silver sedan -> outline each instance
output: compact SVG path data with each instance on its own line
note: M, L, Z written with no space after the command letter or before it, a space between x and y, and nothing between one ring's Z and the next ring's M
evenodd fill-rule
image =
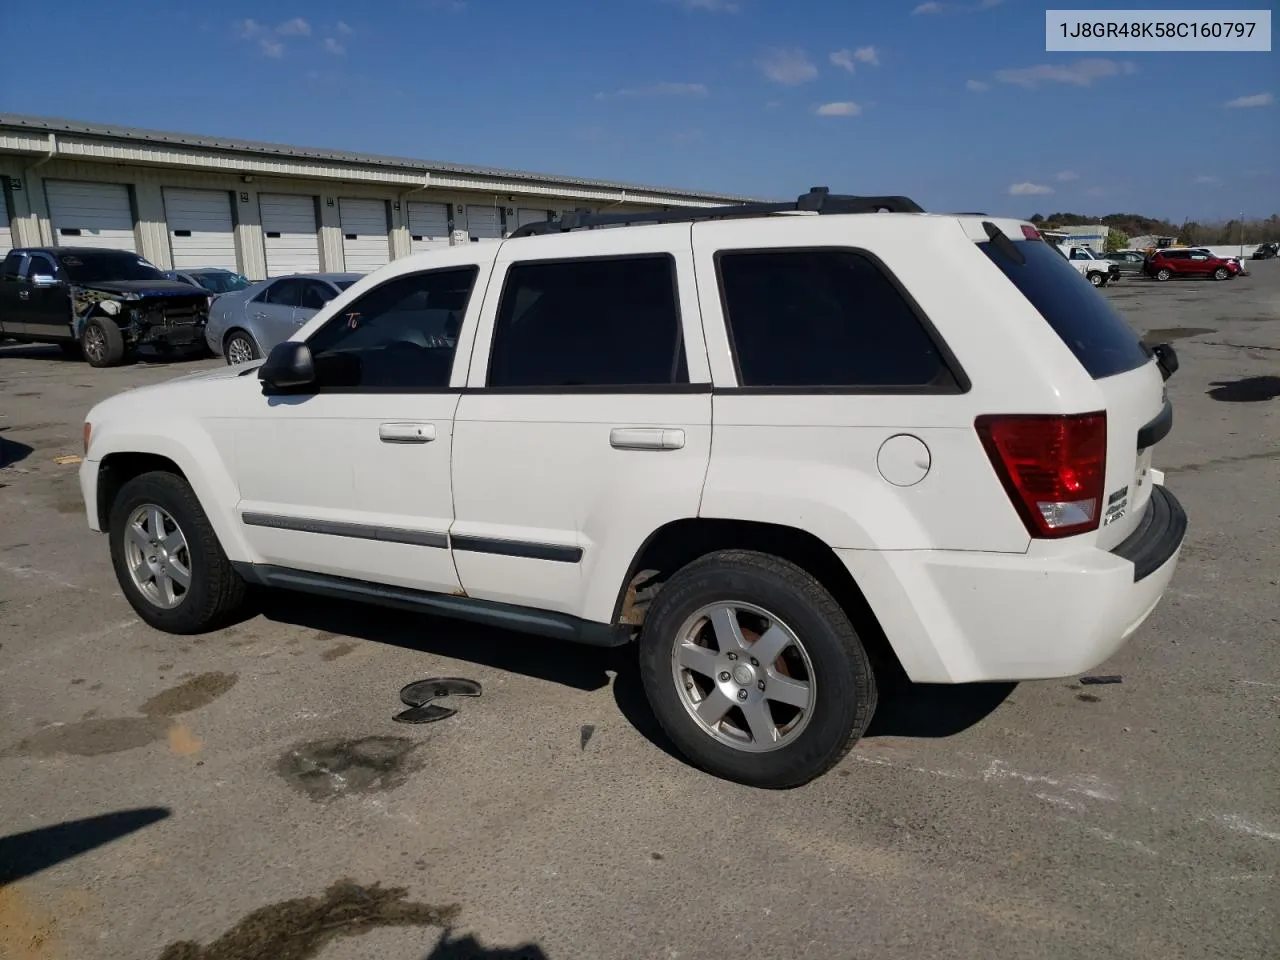
M205 333L209 348L216 355L224 356L230 365L248 362L265 356L275 345L288 339L321 308L362 277L359 273L315 273L293 275L260 281L244 289L222 294L213 303Z

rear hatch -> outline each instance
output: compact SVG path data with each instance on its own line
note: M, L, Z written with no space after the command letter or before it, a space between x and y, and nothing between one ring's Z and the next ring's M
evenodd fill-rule
M1133 330L1107 299L1046 243L1037 238L1034 228L1016 221L985 221L998 229L1001 236L992 236L988 227L978 246L1036 309L1098 385L1105 405L1107 448L1097 545L1105 550L1116 546L1135 529L1151 495L1152 479L1150 474L1152 449L1168 432L1172 416L1158 364Z

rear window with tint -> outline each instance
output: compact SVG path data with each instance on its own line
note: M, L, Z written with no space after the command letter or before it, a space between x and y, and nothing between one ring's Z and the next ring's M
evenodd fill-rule
M1013 243L1026 259L1024 264L1016 263L989 242L978 243L979 247L1014 284L1046 320L1094 379L1100 379L1133 370L1148 362L1149 357L1136 334L1102 294L1080 276L1070 264L1042 241L1024 240Z

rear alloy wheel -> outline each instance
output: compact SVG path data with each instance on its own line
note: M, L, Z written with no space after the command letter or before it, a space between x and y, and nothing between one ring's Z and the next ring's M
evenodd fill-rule
M1105 275L1099 272L1090 272L1088 275L1088 280L1093 286L1098 287L1105 285L1107 279Z
M221 626L241 608L247 596L247 585L231 566L194 492L182 477L169 472L157 471L140 475L124 484L111 508L108 526L111 557L120 587L139 617L152 627L174 634L198 633Z
M1162 281L1166 281L1172 278L1172 273L1168 268L1159 269L1155 275L1157 280Z
M259 358L259 353L255 343L246 333L235 331L227 338L224 345L224 355L228 365L235 365L250 362Z
M1228 279L1230 275L1230 273L1228 269L1224 267L1219 267L1214 271L1213 276L1214 280L1222 281Z
M666 733L686 757L709 773L749 785L770 788L797 787L830 770L853 746L869 724L876 702L875 678L865 650L842 608L822 585L802 568L771 555L736 550L711 553L676 572L659 592L646 616L640 640L641 677L651 706Z
M126 350L123 334L114 321L101 317L93 317L86 322L81 332L80 346L86 361L93 367L108 367L118 365L124 358Z

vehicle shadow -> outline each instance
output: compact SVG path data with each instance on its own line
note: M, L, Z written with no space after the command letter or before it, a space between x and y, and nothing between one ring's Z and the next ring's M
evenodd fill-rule
M662 728L647 701L640 675L637 644L614 648L590 647L422 614L382 609L357 603L273 590L262 597L258 611L269 620L438 655L552 682L587 692L610 685L618 711L643 737L668 754L686 763ZM1017 686L1013 682L954 685L915 684L898 679L883 686L876 713L865 737L941 738L956 735L979 723L997 709Z
M20 462L30 455L35 449L31 446L21 442L9 440L0 435L0 469ZM0 433L9 428L0 427Z
M1216 401L1225 402L1263 402L1280 397L1280 376L1265 375L1242 378L1234 381L1213 382L1206 394Z
M598 690L609 684L611 663L617 656L618 650L591 647L423 614L386 609L358 603L282 591L268 591L261 596L257 610L270 621L290 624L465 661L552 682L583 691Z
M65 354L56 344L26 344L6 343L0 345L0 359L25 359L42 360L88 366L83 357ZM206 354L198 347L162 351L147 347L140 347L125 361L127 364L138 363L149 365L165 365L207 358Z
M15 882L123 837L169 817L172 812L167 808L150 807L119 811L98 816L74 820L0 838L0 886Z
M469 935L457 939L453 938L451 931L446 930L436 947L430 953L423 956L420 960L549 960L547 954L535 943L531 942L520 946L501 948L485 948L473 936Z

